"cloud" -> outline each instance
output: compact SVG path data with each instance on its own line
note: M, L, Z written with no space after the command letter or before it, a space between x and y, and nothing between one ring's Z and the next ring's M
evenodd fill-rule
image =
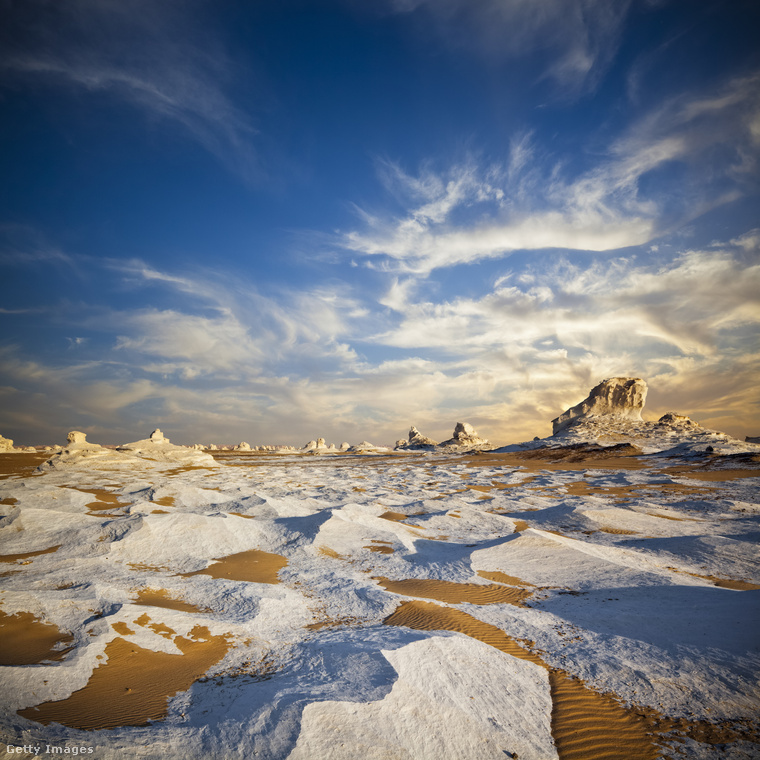
M365 256L368 267L423 276L436 269L501 257L515 251L553 248L602 252L645 244L713 208L755 191L760 132L754 128L760 121L760 74L731 80L712 91L681 96L639 119L612 141L596 165L573 177L565 177L562 162L535 149L530 133L517 135L511 142L509 159L502 164L482 165L472 158L439 172L425 166L415 177L389 161L379 163L381 183L405 210L398 215L359 211L361 226L343 233L336 242L351 254Z
M562 87L565 95L571 90L575 92L594 87L614 57L620 42L621 33L632 0L610 3L603 0L466 0L389 0L390 8L397 13L423 13L425 18L424 30L429 33L430 23L449 45L500 58L540 54L544 63L541 77L550 79Z
M14 3L7 24L0 64L7 80L58 86L63 85L129 103L151 118L179 124L186 133L233 170L251 178L258 172L258 158L251 142L256 132L249 116L240 110L224 92L231 80L234 67L216 37L204 11L204 4L195 0L185 3L144 0L75 0L64 3L51 3L44 0L29 0L23 3Z
M310 290L261 293L239 278L203 271L172 273L134 261L117 270L112 263L105 269L131 288L134 306L118 308L76 305L56 315L57 325L89 339L54 359L29 358L32 347L6 346L0 350L0 432L21 442L30 431L38 431L40 442L50 442L51 431L62 441L69 429L84 428L94 441L121 442L145 436L157 424L178 442L303 443L319 435L337 441L389 443L405 435L411 423L439 440L450 435L456 421L468 421L495 443L508 443L550 433L549 420L583 398L601 378L618 375L642 376L651 384L647 413L651 419L671 410L689 414L703 423L740 435L751 434L760 421L754 400L760 356L755 339L760 321L760 275L756 230L722 245L640 260L633 256L577 261L541 254L507 271L479 296L440 298L416 278L398 279L379 302L363 301L345 285L314 285ZM145 294L157 306L143 306Z

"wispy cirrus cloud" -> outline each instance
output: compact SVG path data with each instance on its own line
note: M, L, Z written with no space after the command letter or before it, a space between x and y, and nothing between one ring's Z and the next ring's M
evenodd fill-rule
M232 169L250 179L257 175L259 161L253 141L256 131L251 118L225 92L233 77L234 67L207 22L202 1L192 0L187 3L164 2L156 3L149 0L74 0L64 3L31 0L14 4L6 16L0 67L7 84L18 80L47 86L73 88L128 103L143 112L147 118L182 126L184 132Z
M576 176L567 176L561 157L538 153L527 133L512 139L508 161L484 167L473 159L439 172L426 167L415 177L389 161L380 163L380 181L406 210L396 215L359 211L362 227L343 233L337 243L346 250L366 257L370 267L423 276L438 268L503 256L513 251L553 248L592 251L609 251L642 244L720 204L740 197L757 185L756 171L760 146L760 74L730 80L712 91L677 97L637 121L610 143L596 165Z
M539 53L548 61L540 71L539 78L549 78L561 86L565 95L594 87L614 57L619 44L623 26L632 2L627 0L611 3L599 0L453 0L389 0L390 8L397 13L424 13L426 22L425 29L427 34L431 23L447 43L453 47L469 49L498 58L524 56Z

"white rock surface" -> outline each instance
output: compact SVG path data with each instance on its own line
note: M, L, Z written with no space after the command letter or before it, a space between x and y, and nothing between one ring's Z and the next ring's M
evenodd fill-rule
M5 453L12 452L14 449L13 444L13 440L5 438L0 434L0 453Z
M335 760L441 760L446 757L461 760L500 760L515 756L523 760L550 760L557 757L551 736L551 702L547 672L538 666L506 655L483 643L463 636L435 636L382 654L399 674L389 694L383 700L367 703L326 701L309 704L304 711L298 741L288 760L313 760L317 758L331 758Z

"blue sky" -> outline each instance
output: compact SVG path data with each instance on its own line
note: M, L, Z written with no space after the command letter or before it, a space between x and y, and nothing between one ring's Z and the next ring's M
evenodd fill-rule
M760 296L758 150L760 146L760 7L755 1L647 0L289 0L217 3L200 0L7 0L0 5L0 145L3 179L0 200L0 434L25 444L59 442L74 428L105 444L142 438L157 425L176 443L304 443L311 438L388 443L405 436L412 423L430 437L448 438L456 421L468 421L496 444L549 434L549 421L607 376L640 375L651 385L645 416L651 420L672 409L737 436L760 434L758 401Z

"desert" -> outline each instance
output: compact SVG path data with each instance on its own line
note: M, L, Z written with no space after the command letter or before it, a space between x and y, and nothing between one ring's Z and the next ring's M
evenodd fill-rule
M457 423L453 437L440 445L414 428L394 446L339 446L315 438L301 448L260 445L177 447L158 429L141 441L110 447L90 443L80 430L50 452L7 447L0 457L2 743L8 755L37 748L101 758L447 758L594 759L758 757L760 653L760 555L758 548L760 445L710 430L674 412L653 423L642 420L647 385L639 378L609 378L592 389L588 398L557 417L551 437L497 448L466 423Z

